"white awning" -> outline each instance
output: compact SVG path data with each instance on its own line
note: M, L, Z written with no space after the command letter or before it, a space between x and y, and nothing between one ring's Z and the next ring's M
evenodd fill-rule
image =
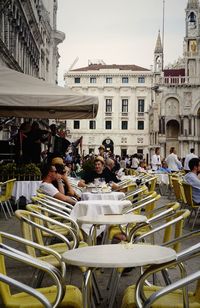
M12 116L16 117L33 118L66 119L78 119L95 118L98 110L98 98L94 96L89 96L81 94L67 88L63 88L56 85L53 85L41 80L5 67L0 67L0 117L5 117Z

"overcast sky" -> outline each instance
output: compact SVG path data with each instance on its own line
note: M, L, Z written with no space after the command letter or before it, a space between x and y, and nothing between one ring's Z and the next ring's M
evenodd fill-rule
M74 68L88 66L88 59L103 59L106 64L135 64L149 69L153 62L153 53L159 29L162 31L163 0L58 0L57 29L65 33L66 37L65 41L59 45L60 60L59 71L59 84L63 86L63 75L69 68L75 59L80 57ZM183 53L183 40L185 33L185 10L188 0L165 0L165 37L164 42L165 64L172 63Z

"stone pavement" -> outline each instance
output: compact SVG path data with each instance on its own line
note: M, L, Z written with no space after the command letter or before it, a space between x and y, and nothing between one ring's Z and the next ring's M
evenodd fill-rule
M23 282L30 283L33 277L33 273L30 268L26 269L28 268L20 263L8 261L8 270L9 274L13 277L18 277ZM114 307L117 308L121 306L121 302L124 290L128 286L136 282L139 276L139 269L133 269L130 273L124 274L121 278L116 300ZM20 228L20 224L18 220L14 217L6 221L4 218L2 213L0 213L0 231L2 231L17 235L21 235ZM107 269L103 271L97 270L97 279L102 293L103 301L98 307L102 308L106 306L106 300L108 293L107 289L106 289L110 274L111 270ZM73 284L81 288L81 279L82 279L80 271L76 267L67 267L67 284ZM187 269L188 273L193 272L200 269L200 260L197 258L193 259L187 263ZM199 242L199 238L194 238L183 243L182 248L187 247L197 242ZM159 202L160 205L165 204L170 201L166 197L162 197ZM173 268L170 273L175 280L179 273ZM187 222L184 228L184 233L189 232L191 227ZM156 238L156 243L159 243L159 239L162 237L160 233ZM199 227L200 223L200 219L199 217L195 230ZM44 279L44 284L49 283L48 278ZM11 244L20 250L21 248L16 245ZM1 301L0 302L0 307L3 307ZM158 276L157 279L161 279Z

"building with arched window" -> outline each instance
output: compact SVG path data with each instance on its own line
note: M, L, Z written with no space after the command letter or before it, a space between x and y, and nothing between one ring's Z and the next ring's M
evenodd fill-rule
M131 155L137 152L142 154L146 157L149 151L149 126L148 113L152 98L152 92L153 74L150 70L134 65L106 65L103 61L96 63L89 62L88 67L79 68L72 70L65 74L65 85L77 92L84 92L85 94L98 96L99 100L99 104L98 113L95 119L89 120L77 120L73 121L67 120L67 125L74 139L83 136L83 149L85 154L92 152L98 153L98 148L100 144L104 145L106 150L122 156L127 155Z

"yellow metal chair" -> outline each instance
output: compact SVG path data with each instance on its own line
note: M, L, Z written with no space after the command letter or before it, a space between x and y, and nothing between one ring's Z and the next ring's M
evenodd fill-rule
M173 177L172 175L172 178L171 178L173 190L177 201L181 203L181 204L184 208L187 203L185 196L184 191L182 184L182 179L178 177Z
M2 183L1 181L0 186L1 191L0 198L0 202L1 208L3 212L6 219L8 219L8 217L9 216L10 218L14 212L10 201L12 193L12 188L13 190L14 183L16 179L12 179ZM8 214L8 215L7 217L6 210Z
M172 214L164 216L166 218L166 222L161 221L161 223L159 226L155 227L151 230L141 235L137 236L136 235L140 226L139 226L130 231L129 241L133 243L137 243L141 241L147 241L147 238L153 238L153 244L163 245L171 240L179 237L182 235L183 225L186 218L190 215L190 211L188 210L181 210L174 213L173 208L172 210ZM114 271L112 275L111 281L112 287L110 293L110 302L111 302L110 306L112 307L116 294L123 269L119 268ZM164 231L164 235L159 237L155 244L155 239L154 234L158 233L158 232L162 230ZM177 252L180 248L180 242L172 244L172 248L175 249ZM158 217L158 221L160 221L160 217ZM148 220L146 224L149 224Z
M184 182L182 182L183 187L186 200L187 204L188 205L190 210L191 210L191 214L189 220L189 222L193 212L195 212L195 215L194 220L192 225L192 229L191 227L192 231L194 227L198 216L199 214L200 209L200 205L195 204L194 200L193 202L192 193L192 186Z
M144 308L183 308L181 307L200 308L200 272L192 274L187 277L185 269L183 264L191 259L191 258L199 256L200 252L200 243L188 248L181 252L177 254L177 261L170 262L160 265L155 265L148 268L143 274L140 278L136 285L131 285L125 290L122 302L121 308L137 308L135 307ZM154 285L149 286L145 286L145 282L148 277L160 271L166 270L166 268L174 267L175 266L179 266L181 273L181 279L167 286L162 287ZM197 280L197 284L194 292L188 292L188 289L184 287L189 283L194 281ZM200 236L200 230L196 234L190 233L176 239L175 242L179 242L192 236ZM181 288L180 291L176 289Z
M79 227L77 223L67 214L62 210L53 208L53 207L48 204L44 202L40 202L39 204L30 204L26 205L26 209L31 212L42 214L42 215L53 218L55 220L60 221L65 224L72 229L75 233L79 240L83 241L83 236ZM50 229L55 231L61 234L66 235L70 232L69 231L62 227L48 222L47 220L46 222L46 226ZM52 235L47 232L41 230L43 237L52 237ZM40 220L39 223L43 225L45 224Z
M123 211L123 214L129 214L127 213L138 214L138 216L141 212L141 208L145 210L144 215L148 216L148 212L151 212L155 206L155 202L160 199L160 195L159 194L158 196L156 192L148 194L136 203L132 203L134 204L128 209L125 209L125 211ZM120 234L122 234L125 236L127 236L129 232L130 228L131 229L136 225L130 224L129 225L129 231L126 227L122 227L116 226L115 225L109 226L107 233L106 242L111 243L114 237Z
M33 247L41 250L45 249L39 245L32 242L27 241L19 237L12 235L6 233L0 232L0 273L7 277L6 265L5 260L6 257L11 258L29 266L31 266L48 274L53 280L55 285L49 287L45 287L38 289L34 291L30 288L26 286L24 290L25 292L15 294L11 294L9 284L6 284L0 280L0 294L3 304L5 308L29 308L56 307L70 307L78 308L82 307L82 295L80 291L77 287L69 285L65 286L65 282L66 270L65 265L60 256L50 249L45 248L46 251L54 256L60 264L60 268L62 269L62 272L45 262L42 262L26 254L3 243L4 238L11 240L13 240L18 243L27 245L28 244ZM27 293L39 294L35 297L31 296ZM41 304L38 300L37 297L38 297L44 301ZM22 286L19 281L19 286L23 287ZM20 270L19 275L20 277Z

